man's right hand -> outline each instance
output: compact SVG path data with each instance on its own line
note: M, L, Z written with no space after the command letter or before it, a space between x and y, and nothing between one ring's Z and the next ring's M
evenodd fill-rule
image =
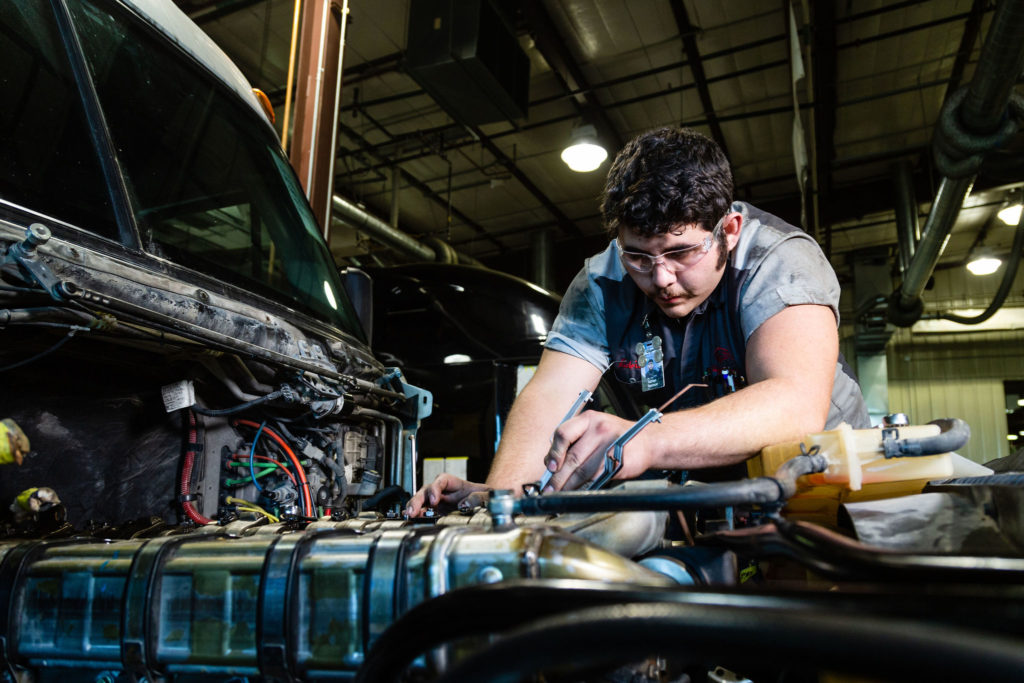
M459 507L461 502L474 506L486 500L486 494L493 489L484 484L467 481L448 473L441 473L430 483L423 486L409 501L404 513L408 517L417 517L422 515L426 507L434 508L440 513L450 512Z

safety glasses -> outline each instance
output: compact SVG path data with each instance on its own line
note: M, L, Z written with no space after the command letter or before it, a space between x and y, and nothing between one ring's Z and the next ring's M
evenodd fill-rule
M666 251L657 255L625 250L618 240L620 258L625 267L640 273L650 273L656 265L662 265L671 272L677 272L696 265L710 249L716 239L726 215L722 217L712 231L700 242L683 248Z

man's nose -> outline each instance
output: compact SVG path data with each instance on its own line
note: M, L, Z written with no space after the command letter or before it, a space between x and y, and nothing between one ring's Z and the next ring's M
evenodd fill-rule
M663 260L659 259L654 264L651 274L652 283L659 288L665 288L672 284L675 280L675 273L669 269Z

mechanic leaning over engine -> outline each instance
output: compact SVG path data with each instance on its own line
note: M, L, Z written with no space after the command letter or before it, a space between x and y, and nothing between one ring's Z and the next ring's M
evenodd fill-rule
M838 327L840 287L835 273L814 239L799 229L742 201L733 201L733 178L727 158L715 142L690 129L663 128L637 136L618 153L608 173L601 208L610 243L604 251L588 259L567 290L535 374L513 404L486 484L471 483L445 473L421 489L409 502L407 515L421 515L424 505L450 507L474 494L496 488L520 491L522 484L539 480L545 469L554 473L545 490L578 489L601 472L605 449L633 423L599 411L585 411L559 425L559 421L583 389L594 390L606 370L641 393L639 403L657 407L689 384L698 384L666 408L661 422L651 424L625 445L617 479L633 479L650 470L685 470L694 479L741 478L746 470L736 468L766 445L799 439L845 421L856 429L871 426L858 383L839 351Z

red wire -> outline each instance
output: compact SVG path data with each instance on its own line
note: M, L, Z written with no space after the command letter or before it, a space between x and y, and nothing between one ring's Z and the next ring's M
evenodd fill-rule
M180 483L180 495L185 496L190 495L191 481L191 473L194 463L194 451L192 447L198 443L195 417L193 412L189 410L189 448L186 453ZM188 500L182 500L182 506L187 516L199 525L211 524L212 520L200 514Z
M264 426L263 432L273 439L284 451L294 466L301 485L300 490L303 497L304 512L307 517L314 517L311 493L307 478L296 455L289 445L275 432ZM235 423L259 429L259 424L248 420L238 419Z

